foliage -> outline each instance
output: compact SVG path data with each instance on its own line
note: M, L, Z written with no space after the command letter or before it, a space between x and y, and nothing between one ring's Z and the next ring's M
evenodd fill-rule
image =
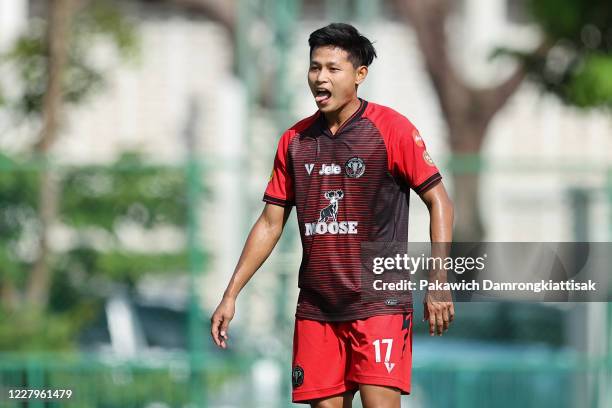
M22 284L27 274L32 258L25 254L28 250L28 240L21 240L36 227L36 213L38 193L38 174L28 169L21 171L11 172L5 171L18 165L16 161L0 154L0 231L3 231L0 235L0 281L9 280L16 284Z
M13 310L0 310L0 342L0 349L41 348L43 343L51 349L69 347L76 332L88 319L100 305L91 301L93 295L102 296L101 283L132 287L143 274L155 274L180 273L186 271L188 259L185 247L173 252L161 252L129 249L120 238L120 230L126 226L140 230L144 237L159 227L185 230L187 209L185 170L179 167L146 165L135 154L125 154L113 165L105 167L100 166L52 168L59 180L61 197L59 215L63 228L70 233L59 249L55 249L51 258L53 273L48 314L37 314L20 307ZM38 176L41 166L29 162L0 156L0 227L3 233L0 237L0 284L11 283L18 292L23 290L40 232L37 208Z
M610 38L603 38L596 44L589 44L585 39L585 28L592 25L605 35L609 35L612 28L612 4L606 0L565 0L561 2L554 0L529 0L528 5L532 14L542 28L553 39L563 39L570 42L577 48L587 47L609 52L612 45Z
M100 227L110 232L118 219L131 222L143 227L148 228L165 222L178 225L185 225L186 219L184 185L184 175L181 170L145 165L133 154L127 153L111 168L97 167L93 166L80 168L76 171L68 172L64 178L64 193L62 197L62 220L71 226L78 227L89 225ZM86 212L78 210L83 208L91 209Z
M557 95L566 103L584 108L595 107L605 107L612 108L612 3L605 0L567 0L560 2L556 0L530 0L528 4L532 15L553 45L550 52L536 64L531 64L532 77L547 90Z
M50 350L58 351L63 350L68 350L74 346L74 340L79 329L93 314L95 306L91 301L80 303L78 308L63 312L46 312L25 308L10 311L0 308L0 350L10 350L16 352L23 351L32 352Z
M583 65L576 70L573 80L568 84L567 93L570 100L579 107L588 107L594 105L607 105L612 107L612 56L592 53L584 58Z
M122 172L107 168L48 169L42 164L0 155L0 289L5 296L0 307L0 348L13 350L62 349L71 347L73 336L98 307L88 300L88 283L92 276L100 276L109 281L132 284L138 268L143 268L139 273L158 270L163 266L168 270L185 269L186 259L183 253L167 254L135 253L122 248L116 234L117 228L128 222L151 229L159 225L171 225L182 229L184 224L184 183L180 172L161 168L151 168L141 172ZM78 2L71 22L67 63L62 80L62 95L66 104L81 104L104 86L108 68L119 58L124 59L134 55L139 50L135 25L123 15L118 1L89 0ZM49 75L48 21L40 19L31 19L26 31L0 60L12 75L10 80L0 81L0 104L10 118L34 123L40 118ZM23 301L23 293L32 263L36 258L43 229L40 217L39 187L41 171L50 171L59 179L61 195L59 222L77 238L76 243L65 239L67 247L51 253L50 263L53 270L48 310L31 310ZM112 50L114 54L110 65L102 66L100 55L101 46L103 51ZM141 166L136 157L127 155L117 165ZM99 244L102 239L99 230L103 230L107 237L106 246ZM104 181L109 181L111 189L103 190ZM84 239L93 231L96 239Z
M125 18L117 7L111 2L100 0L86 2L83 8L78 10L73 21L67 68L63 80L64 99L67 103L76 104L83 102L96 91L100 91L105 83L105 73L94 58L92 45L100 39L109 41L122 58L134 55L138 48L138 40L132 23ZM10 51L1 59L16 71L20 92L12 97L7 96L7 91L0 95L0 104L4 103L18 115L28 119L41 113L43 96L45 92L47 77L46 20L32 20L28 25L29 30L18 39Z

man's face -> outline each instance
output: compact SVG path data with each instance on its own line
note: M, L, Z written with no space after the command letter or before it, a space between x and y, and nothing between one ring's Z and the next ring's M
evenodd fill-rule
M355 68L348 58L349 54L344 50L340 48L332 46L316 47L312 52L308 74L308 80L309 86L319 109L323 112L333 112L339 110L350 101L356 97L356 86L363 82L367 73L367 67L363 66Z

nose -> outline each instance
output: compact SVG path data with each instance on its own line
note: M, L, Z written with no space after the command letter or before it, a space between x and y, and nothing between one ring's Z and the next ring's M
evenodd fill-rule
M328 81L327 75L327 71L324 69L320 69L317 74L315 79L315 83L318 85L325 83Z

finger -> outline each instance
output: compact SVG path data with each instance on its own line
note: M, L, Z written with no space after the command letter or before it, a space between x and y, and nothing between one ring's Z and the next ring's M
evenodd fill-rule
M451 302L449 309L449 322L452 322L454 319L455 315L454 304Z
M221 324L220 329L221 343L223 348L226 348L226 342L229 338L228 333L229 319L225 318L224 318Z
M425 321L429 320L429 316L428 305L426 304L424 304L424 308L423 313L424 313L423 317L423 321Z
M429 328L430 336L434 336L435 334L436 321L436 317L435 313L428 312L429 316Z
M443 333L444 327L444 323L442 311L440 308L436 313L436 332L440 337Z
M221 324L220 329L220 334L223 338L227 339L229 337L228 333L229 319L225 318L224 318Z
M443 328L443 331L447 331L449 327L450 322L449 319L449 311L447 307L444 307L443 311L442 309Z
M221 347L221 341L219 337L219 329L220 319L215 316L213 316L211 320L211 335L213 339L213 340L217 346Z

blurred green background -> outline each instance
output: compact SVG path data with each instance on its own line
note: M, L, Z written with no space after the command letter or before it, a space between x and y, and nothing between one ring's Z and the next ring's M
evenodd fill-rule
M308 33L332 21L352 22L374 42L379 55L359 96L394 108L415 122L441 170L456 206L455 238L459 241L612 241L612 4L602 0L442 0L420 1L396 0L123 0L13 0L0 3L0 407L26 406L8 396L11 389L72 389L73 396L65 400L30 399L27 407L290 407L290 360L300 246L293 215L275 252L240 296L228 351L217 351L210 340L208 320L232 272L249 229L263 206L261 200L281 131L316 109L306 85ZM612 407L612 305L605 303L459 303L455 325L444 338L428 338L417 303L414 348L413 393L401 401L404 407ZM413 194L411 210L411 241L427 241L427 211Z

